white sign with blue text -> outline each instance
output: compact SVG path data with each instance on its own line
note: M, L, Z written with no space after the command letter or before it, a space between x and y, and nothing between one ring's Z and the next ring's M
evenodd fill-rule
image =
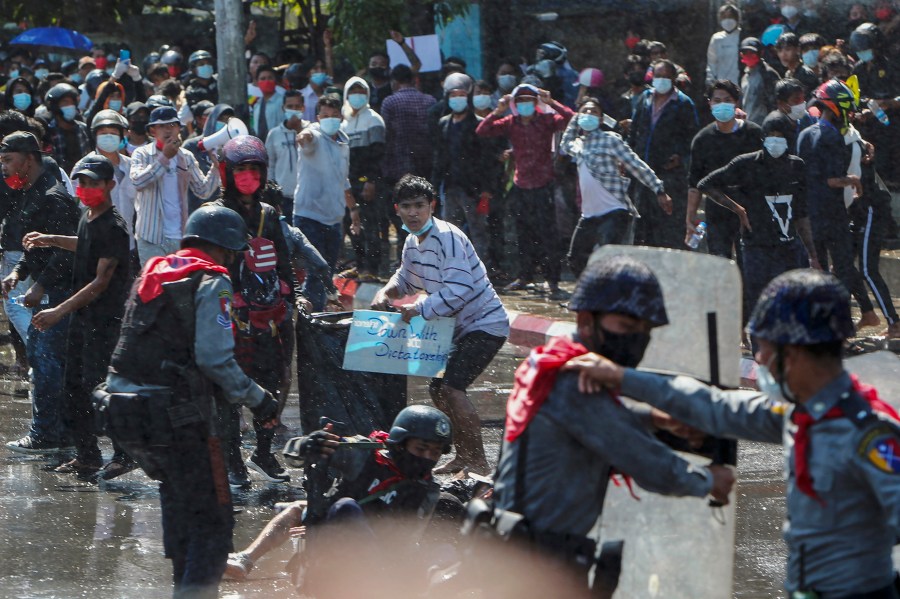
M427 321L420 316L416 316L408 324L403 321L400 313L369 310L355 310L344 354L343 369L349 370L428 377L443 377L451 349L455 318L438 318Z

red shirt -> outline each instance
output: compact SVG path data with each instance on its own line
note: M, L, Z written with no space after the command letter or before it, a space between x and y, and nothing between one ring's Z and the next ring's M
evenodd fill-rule
M554 100L551 105L557 114L537 112L527 125L520 116L510 115L500 118L492 112L478 125L476 132L479 136L488 137L506 136L512 145L515 167L514 182L516 186L525 189L537 189L548 185L554 181L553 156L553 138L556 133L564 130L575 113L567 107Z

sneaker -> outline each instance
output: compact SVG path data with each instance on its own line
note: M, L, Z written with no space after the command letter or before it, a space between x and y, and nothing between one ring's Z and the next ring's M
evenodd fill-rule
M561 289L557 286L550 286L548 299L552 301L556 301L565 300L569 299L570 295L569 293Z
M260 474L267 482L288 482L290 477L277 460L274 455L270 454L263 456L259 456L254 453L246 463L248 467Z
M7 442L6 446L9 450L20 453L29 454L54 454L74 450L74 446L60 446L54 443L38 441L29 435L27 435L16 441Z
M526 280L520 279L516 279L511 283L505 286L502 290L507 292L524 290L534 288L533 282Z
M228 471L228 477L229 485L232 490L245 490L251 488L252 484L245 469L240 472L236 472Z
M223 577L239 581L245 579L254 566L253 560L245 553L241 552L237 553L229 553Z

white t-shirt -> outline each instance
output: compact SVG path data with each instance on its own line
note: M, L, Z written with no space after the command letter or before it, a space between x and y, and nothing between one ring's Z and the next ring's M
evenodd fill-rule
M164 237L172 239L180 239L182 236L182 213L180 192L178 182L178 174L176 160L172 159L163 176L163 183Z
M577 166L582 200L582 217L588 218L601 216L615 210L628 210L626 206L607 190L591 173L586 164L583 162Z

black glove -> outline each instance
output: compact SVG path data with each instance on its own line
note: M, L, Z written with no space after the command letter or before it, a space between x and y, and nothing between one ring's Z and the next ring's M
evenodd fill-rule
M277 400L267 390L263 399L260 404L250 409L254 416L254 424L263 424L277 417L277 414L279 406Z
M303 438L300 444L300 453L307 456L313 455L317 455L322 453L324 442L334 437L333 434L323 430L318 430Z

